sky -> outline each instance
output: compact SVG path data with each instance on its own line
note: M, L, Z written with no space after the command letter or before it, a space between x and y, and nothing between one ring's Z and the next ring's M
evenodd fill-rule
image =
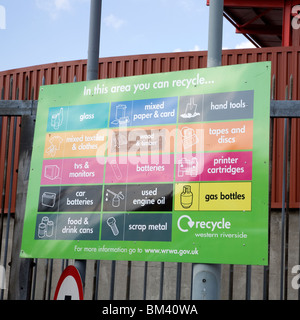
M207 50L208 36L208 23L209 9L206 5L206 0L102 0L102 7L100 45L100 57L104 57L185 51ZM90 0L0 0L0 71L48 63L83 59L87 58L88 45L89 17ZM252 46L243 36L235 33L235 28L224 18L223 35L223 49L247 48Z

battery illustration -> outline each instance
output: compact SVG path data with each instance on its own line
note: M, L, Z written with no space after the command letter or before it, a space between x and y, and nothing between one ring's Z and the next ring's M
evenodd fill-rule
M53 208L55 204L56 198L56 194L54 193L48 192L44 192L42 195L42 205L44 206Z

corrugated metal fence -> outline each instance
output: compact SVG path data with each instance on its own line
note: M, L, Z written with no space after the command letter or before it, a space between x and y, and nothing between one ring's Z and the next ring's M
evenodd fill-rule
M298 292L291 285L291 280L296 275L291 273L292 266L299 264L300 221L299 216L300 188L299 151L300 127L299 120L295 118L283 119L272 118L271 123L272 132L271 171L270 246L270 262L268 267L227 265L222 267L222 299L254 298L259 299L298 299ZM5 274L0 270L0 299L16 297L15 293L20 282L26 284L20 297L26 297L32 299L52 299L58 279L62 270L74 261L39 259L20 261L18 256L22 219L20 215L24 207L29 167L31 143L34 125L35 104L28 101L27 105L20 102L19 110L0 110L0 187L2 191L0 202L1 217L0 222L0 263L6 270ZM85 299L191 299L191 264L174 263L96 261L87 261ZM86 60L60 63L0 72L0 91L2 100L37 100L38 90L42 82L46 84L69 82L84 80L86 69ZM223 51L223 65L272 60L272 100L299 100L300 48L260 49ZM166 54L110 58L100 59L99 66L100 79L206 67L206 52L189 52ZM23 271L22 275L15 273L21 265ZM6 278L5 286L1 281ZM16 192L18 178L18 194ZM26 274L26 279L20 279Z
M85 80L86 70L86 60L78 60L30 67L0 72L0 96L2 100L18 99L23 100L37 100L39 88L43 80L46 85L53 84ZM290 80L292 76L291 99L300 100L300 47L286 47L284 48L270 48L239 50L227 50L223 51L222 65L227 65L265 61L272 61L272 74L274 78L274 88L273 99L278 100L286 100L286 88L290 86ZM182 52L176 53L146 55L104 58L99 60L99 79L113 78L118 77L183 70L206 67L207 52ZM283 135L284 120L279 119L274 122L274 160L272 174L273 185L272 190L272 208L281 208L282 161ZM291 179L290 207L299 208L300 202L300 172L296 170L296 165L300 160L300 155L296 147L300 139L300 120L294 118L293 123L291 150Z

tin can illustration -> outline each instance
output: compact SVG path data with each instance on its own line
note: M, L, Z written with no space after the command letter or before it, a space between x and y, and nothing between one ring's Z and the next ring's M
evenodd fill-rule
M42 239L43 238L47 237L49 238L53 236L54 232L54 222L50 220L49 221L49 217L45 216L43 217L42 217L41 221L38 226L38 238Z
M52 237L53 235L54 226L54 222L50 220L49 220L46 225L46 236L48 237Z
M44 238L46 235L46 224L42 222L41 222L38 227L38 237L40 238Z

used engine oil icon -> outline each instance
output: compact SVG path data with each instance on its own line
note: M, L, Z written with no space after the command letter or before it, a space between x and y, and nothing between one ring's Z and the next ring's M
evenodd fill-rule
M180 195L180 202L182 207L186 209L190 208L192 206L193 200L193 193L191 191L191 186L189 185L185 185L184 187L183 185L183 190L181 194Z
M108 189L107 190L106 197L108 197L108 193L112 194L113 196L112 200L111 202L112 206L116 208L120 206L120 201L125 199L125 198L122 192L120 191L118 194ZM108 201L108 198L104 199L107 201Z

